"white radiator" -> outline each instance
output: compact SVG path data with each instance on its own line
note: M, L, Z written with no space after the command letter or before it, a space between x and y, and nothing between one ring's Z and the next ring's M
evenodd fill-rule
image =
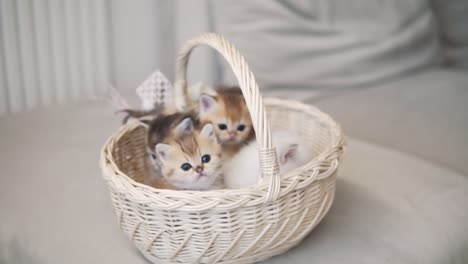
M108 0L0 0L0 115L33 109L39 107L72 102L83 99L89 99L104 93L107 89L107 84L111 82L110 69L110 9Z

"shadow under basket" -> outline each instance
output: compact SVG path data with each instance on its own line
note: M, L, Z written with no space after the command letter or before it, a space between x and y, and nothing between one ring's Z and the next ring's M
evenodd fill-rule
M340 128L330 117L314 107L295 101L267 98L263 101L258 92L258 88L244 60L232 46L220 36L208 33L188 42L181 52L178 62L178 87L186 91L185 72L189 54L194 47L201 44L209 45L218 51L228 60L237 76L248 106L251 114L260 148L259 152L263 178L259 184L247 188L234 190L192 191L180 191L156 189L141 183L148 175L146 147L146 129L135 122L123 126L105 142L101 155L101 166L104 178L108 184L120 227L146 258L155 263L248 263L257 262L282 253L299 243L325 216L333 202L336 180L336 174L344 145L344 138ZM275 149L271 144L270 126L274 129L287 129L297 131L303 142L314 152L314 158L306 164L279 177Z

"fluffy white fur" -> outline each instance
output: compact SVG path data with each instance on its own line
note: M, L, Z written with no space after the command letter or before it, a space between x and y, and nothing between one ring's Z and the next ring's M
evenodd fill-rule
M247 187L258 183L261 177L260 172L257 145L255 140L248 145L244 147L229 161L225 164L224 169L225 185L227 189L235 189ZM291 131L282 130L272 132L272 136L273 144L276 148L280 167L280 174L282 175L298 167L303 165L312 159L312 153L295 132Z

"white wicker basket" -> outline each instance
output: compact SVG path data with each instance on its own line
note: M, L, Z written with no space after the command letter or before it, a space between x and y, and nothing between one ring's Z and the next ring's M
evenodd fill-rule
M192 191L179 191L155 189L140 183L147 173L145 151L146 129L136 123L123 126L105 142L101 155L101 166L105 180L108 184L118 221L122 229L145 256L155 263L251 263L263 260L286 251L297 244L318 224L328 211L334 198L336 173L344 145L344 139L340 128L331 118L314 107L295 101L275 99L262 99L255 79L244 59L233 46L223 38L213 33L208 33L189 41L178 57L176 92L187 95L186 70L189 56L194 47L203 44L211 47L221 53L231 66L237 78L249 108L259 144L260 165L263 178L260 183L250 188L236 190ZM305 165L279 177L275 149L271 142L270 125L274 128L286 128L296 130L307 144L311 145L316 155L314 159ZM176 104L181 108L185 107L185 100L179 100Z

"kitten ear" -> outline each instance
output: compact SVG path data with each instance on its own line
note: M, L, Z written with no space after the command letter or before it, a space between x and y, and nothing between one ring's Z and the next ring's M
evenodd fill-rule
M188 118L183 119L180 123L175 129L176 132L189 132L193 131L194 127L193 121L190 117L186 117Z
M215 140L216 140L216 137L214 132L214 128L212 124L210 123L209 123L204 126L203 127L200 133L200 136L209 138Z
M157 144L155 148L157 157L162 161L167 161L169 152L171 147L171 146L166 144L160 143L158 144Z
M204 114L212 110L218 103L212 96L206 94L202 94L199 99L200 111L201 114Z
M283 164L287 163L289 160L294 159L296 158L297 154L298 144L289 144L286 149L281 151L280 154L280 163Z

